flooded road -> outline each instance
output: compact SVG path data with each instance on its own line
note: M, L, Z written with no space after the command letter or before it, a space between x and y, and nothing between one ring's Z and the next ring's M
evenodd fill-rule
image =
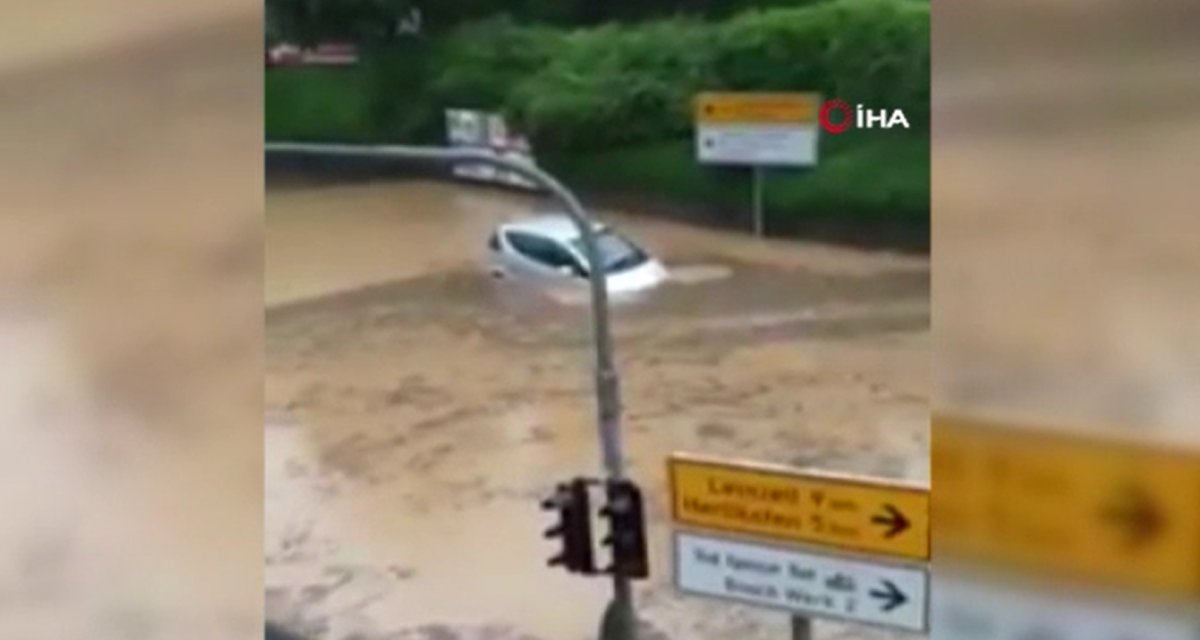
M542 206L526 197L471 187L411 181L324 187L268 185L266 237L266 576L268 618L316 638L476 638L545 640L593 638L609 589L607 581L578 579L544 567L553 547L539 536L550 520L537 504L557 480L600 470L590 368L588 311L578 296L550 295L491 280L482 268L483 245L494 224ZM787 615L679 597L670 586L664 464L671 451L688 451L919 480L927 479L929 282L927 259L793 242L772 242L607 211L598 214L665 261L678 278L650 298L614 308L614 331L624 399L625 446L631 473L648 492L653 578L638 588L639 611L657 639L786 638ZM817 623L838 638L886 638L889 633Z

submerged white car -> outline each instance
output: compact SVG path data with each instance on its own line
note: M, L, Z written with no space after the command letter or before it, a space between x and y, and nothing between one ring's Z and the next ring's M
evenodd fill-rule
M569 217L557 215L543 215L503 224L497 228L488 241L489 268L493 276L525 280L552 286L566 284L587 285L590 270L579 230ZM594 223L601 268L607 279L608 290L613 293L630 293L654 288L666 280L668 274L662 264L632 242L605 225Z

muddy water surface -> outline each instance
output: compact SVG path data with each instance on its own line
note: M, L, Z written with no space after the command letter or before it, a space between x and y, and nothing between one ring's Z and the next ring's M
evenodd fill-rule
M496 222L543 206L520 196L428 181L346 186L269 186L267 200L267 616L316 637L592 639L608 590L606 581L577 579L544 568L552 547L539 536L548 521L536 505L554 481L600 467L589 370L591 358L585 297L529 290L487 278L480 261L487 234ZM633 474L648 489L655 577L638 590L640 612L658 638L779 638L787 634L787 616L678 597L670 587L663 458L679 450L917 479L927 478L928 270L923 259L789 242L769 242L611 212L600 213L663 259L679 278L650 297L617 305L613 314L623 392L626 449ZM829 625L826 633L874 639L888 634Z

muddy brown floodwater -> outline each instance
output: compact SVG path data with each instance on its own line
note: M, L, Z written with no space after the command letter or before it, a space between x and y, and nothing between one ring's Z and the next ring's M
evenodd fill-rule
M527 213L538 204L520 196L461 185L406 181L336 186L267 185L266 574L268 618L317 640L350 638L582 640L593 637L609 588L607 581L579 579L545 567L552 546L540 536L548 521L537 502L558 479L600 470L590 375L589 324L579 296L543 294L493 282L479 263L487 233L498 220ZM650 298L614 308L614 331L624 397L625 445L633 476L647 488L654 578L638 588L637 601L651 638L748 640L786 637L787 615L680 597L670 588L664 464L668 453L687 451L918 480L927 479L929 371L929 284L926 258L751 238L605 211L600 214L664 259L680 278ZM829 638L886 638L887 632L819 623Z

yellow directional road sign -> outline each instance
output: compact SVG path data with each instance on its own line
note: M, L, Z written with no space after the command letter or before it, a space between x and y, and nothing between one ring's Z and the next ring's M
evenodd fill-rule
M696 121L701 124L806 124L815 125L820 107L820 100L818 94L804 93L710 93L700 93L696 99Z
M818 472L778 468L758 464L732 463L675 454L668 462L674 520L680 524L699 528L768 538L784 542L822 545L847 550L921 560L929 558L929 498L927 489L888 481L846 477Z
M1014 564L1066 577L1172 595L1200 595L1200 455L1014 428L941 415L933 420L932 453L934 541L937 557L959 556Z

